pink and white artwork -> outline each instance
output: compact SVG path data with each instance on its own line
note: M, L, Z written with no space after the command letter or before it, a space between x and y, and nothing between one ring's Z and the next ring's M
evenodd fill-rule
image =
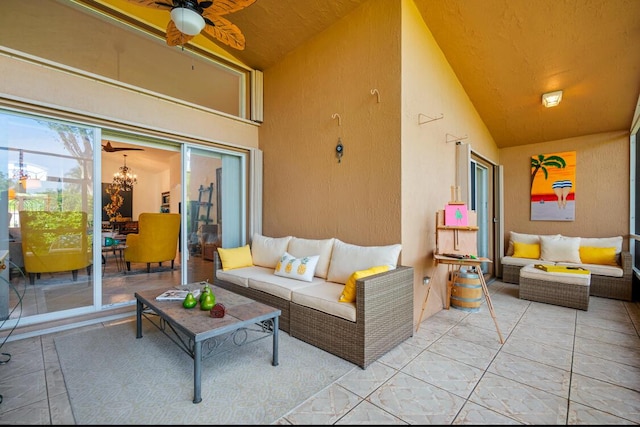
M466 204L449 204L445 206L445 226L468 226L468 213Z

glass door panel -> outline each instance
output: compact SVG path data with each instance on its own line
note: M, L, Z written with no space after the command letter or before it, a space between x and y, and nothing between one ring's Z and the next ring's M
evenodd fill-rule
M213 267L214 254L218 247L236 247L246 243L246 217L245 189L247 180L245 162L242 154L222 152L219 150L188 147L187 154L185 192L186 212L186 237L187 281L191 282L209 279L212 283L214 274ZM199 270L194 266L202 262L212 263L209 268Z
M221 244L222 223L221 210L221 198L220 189L222 173L222 159L219 153L191 147L187 152L186 180L185 187L186 211L186 233L187 283L204 280L213 281L213 261L214 253ZM204 261L211 262L211 267L208 272L196 269L191 266Z
M95 129L67 123L5 112L0 112L0 150L2 150L0 208L5 226L0 228L0 249L8 249L8 269L4 270L0 294L0 317L11 315L24 316L44 314L94 305L95 274L101 271L93 265L93 226L94 222L93 155L97 133ZM22 306L20 310L12 310L17 304Z

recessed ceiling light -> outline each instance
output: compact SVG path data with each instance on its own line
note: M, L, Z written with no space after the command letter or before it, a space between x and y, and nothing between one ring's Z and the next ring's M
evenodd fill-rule
M556 106L559 104L562 98L563 93L562 89L558 91L551 92L542 94L542 104L546 107L548 108Z

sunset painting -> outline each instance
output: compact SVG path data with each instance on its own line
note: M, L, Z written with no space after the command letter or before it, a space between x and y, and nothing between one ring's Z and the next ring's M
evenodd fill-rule
M576 160L576 151L535 155L531 157L531 187L530 191L531 211L531 220L558 221L575 221L575 196L576 184L575 180Z

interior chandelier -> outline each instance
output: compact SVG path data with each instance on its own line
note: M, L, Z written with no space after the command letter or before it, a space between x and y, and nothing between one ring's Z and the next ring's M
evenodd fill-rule
M119 168L119 172L114 173L113 181L113 185L117 186L123 191L130 191L133 189L133 185L137 183L137 176L132 173L131 169L127 167L126 163L126 159L127 155L123 155L124 157L124 165Z

